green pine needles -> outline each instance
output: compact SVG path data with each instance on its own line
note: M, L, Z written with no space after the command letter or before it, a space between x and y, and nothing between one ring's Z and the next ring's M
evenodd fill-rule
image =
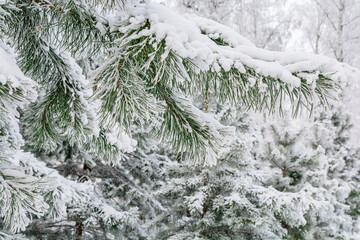
M340 85L330 77L328 72L320 73L315 69L311 70L300 68L291 71L285 68L290 63L282 62L285 54L276 53L270 63L268 59L260 59L264 53L248 44L236 46L222 37L221 31L216 39L199 23L190 21L174 13L170 18L166 8L142 3L136 8L125 8L126 17L122 17L121 21L109 22L106 18L91 11L85 1L12 1L2 5L2 23L3 35L11 38L19 55L19 63L23 71L39 83L40 96L25 113L26 131L29 140L28 145L35 149L54 150L59 142L68 141L72 144L95 145L100 131L125 131L129 133L131 124L149 124L154 135L164 142L170 143L179 153L189 153L190 158L205 161L205 157L209 151L215 156L219 148L218 137L224 135L213 129L193 111L195 107L186 98L203 93L205 102L210 98L261 111L266 109L272 112L283 112L283 101L291 100L294 116L304 107L312 111L314 104L320 103L325 106L329 98L333 98ZM108 57L92 74L93 90L87 81L83 71L72 57L83 56L91 57L101 52L108 52ZM190 24L188 32L170 23L174 20ZM259 60L255 64L256 58L240 49L247 46L252 49ZM314 79L312 83L305 77L300 77L304 71ZM115 2L105 1L104 7ZM198 45L197 41L203 41L203 46ZM308 56L301 61L310 61ZM99 149L117 149L100 147ZM103 154L110 157L115 154ZM321 60L326 64L327 60Z
M210 236L216 228L216 212L221 212L225 219L233 219L235 230L225 228L225 232L242 233L244 225L261 233L250 219L265 214L275 221L268 225L266 217L260 222L272 234L285 235L285 230L275 218L279 218L291 227L302 226L302 214L296 223L287 222L277 215L267 215L268 208L260 190L262 186L242 189L241 184L256 182L248 173L241 172L238 163L239 151L234 151L230 157L220 153L235 139L230 139L236 132L234 127L223 126L214 115L233 109L299 114L302 109L312 112L316 107L328 105L357 73L354 68L322 56L268 51L258 48L231 29L209 20L193 16L182 16L161 5L150 1L38 0L0 1L0 229L8 232L0 232L0 237L24 230L34 216L39 223L44 219L52 219L54 225L71 222L76 236L84 236L84 225L92 229L95 237L115 229L122 232L114 235L129 239L152 239L157 235L165 239L172 234L182 234L180 230L188 225L177 221L179 229L166 229L166 224L184 217L182 212L200 222L195 229L200 235ZM249 181L237 185L232 181L226 191L236 190L232 196L247 195L236 203L211 201L210 196L222 198L222 184L229 178L243 179L244 173ZM176 202L161 201L157 198L166 192L169 178L174 180L168 193L177 192L189 207L184 208ZM197 165L202 179L187 167L179 167L185 158L201 165L215 165L219 159L233 159L221 165L203 169ZM264 204L248 213L247 218L238 218L235 212L247 207L248 202ZM186 186L177 183L187 174L180 171L189 172L188 179L195 179L191 184L193 196L186 193ZM68 178L63 177L55 170L37 159L45 157L50 161L61 159L56 169ZM75 166L66 169L71 158L84 165L80 170ZM211 102L227 107L211 111ZM190 226L184 236L193 237L194 229ZM137 143L134 137L144 140L133 156ZM211 228L203 228L203 219L209 220ZM249 196L259 190L257 198ZM215 215L213 219L207 219L210 212ZM269 192L275 196L276 191L273 187ZM224 182L216 180L220 175ZM218 191L212 193L211 186ZM176 164L170 158L179 160ZM158 147L159 140L164 146ZM114 168L103 164L111 164Z

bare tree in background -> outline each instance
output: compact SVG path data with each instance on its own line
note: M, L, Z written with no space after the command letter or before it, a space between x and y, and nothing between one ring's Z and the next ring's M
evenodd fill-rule
M348 63L358 67L360 66L360 59L359 55L360 47L360 2L356 0L311 0L303 4L297 4L294 9L299 13L302 31L305 35L314 53L318 53L330 56L335 58L339 61Z

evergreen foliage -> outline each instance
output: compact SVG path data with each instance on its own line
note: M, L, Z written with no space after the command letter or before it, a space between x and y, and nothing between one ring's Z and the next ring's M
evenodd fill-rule
M358 180L355 176L360 169L352 163L358 161L358 155L338 141L340 134L333 134L335 129L348 127L346 122L337 118L336 114L330 117L323 117L313 124L297 122L284 121L280 124L270 123L260 129L254 120L244 115L231 119L237 127L237 137L216 167L206 168L195 168L181 164L170 166L168 171L171 178L157 193L164 202L165 206L174 206L172 211L159 220L159 230L157 239L356 239L359 233L358 223L359 219L353 209L357 207L357 190ZM349 171L347 177L340 174Z
M223 25L195 16L182 16L161 5L149 1L37 0L0 1L0 239L265 239L355 238L359 234L358 223L359 204L357 152L346 145L347 122L340 116L324 117L300 130L287 121L283 125L271 124L261 127L243 112L253 110L296 116L304 109L312 113L314 108L328 107L348 81L354 80L359 72L354 68L326 57L267 51L255 47L252 43Z

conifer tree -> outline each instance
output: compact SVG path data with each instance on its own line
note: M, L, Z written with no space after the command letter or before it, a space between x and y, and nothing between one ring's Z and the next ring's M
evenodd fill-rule
M232 30L213 21L193 16L184 17L158 4L140 1L16 0L0 2L1 59L0 76L0 208L0 237L8 238L21 231L34 219L33 225L26 234L35 236L45 228L65 229L70 226L70 232L63 231L65 236L124 239L150 239L159 236L164 237L163 231L152 230L166 214L166 209L150 191L162 187L150 181L166 182L169 177L161 169L165 166L177 166L166 156L161 157L143 149L146 143L138 142L140 147L134 155L129 154L135 149L137 135L140 142L143 129L162 143L172 146L173 151L163 153L182 161L189 159L201 165L214 165L221 156L221 150L232 130L219 122L191 101L200 95L204 104L208 106L209 100L223 104L240 105L245 109L275 112L282 112L284 102L290 102L294 116L303 108L311 111L319 105L327 105L329 100L336 99L340 89L357 74L356 70L329 58L312 55L301 55L261 50ZM202 202L197 203L199 194L208 194L206 184L196 198L187 196L190 215L202 218L215 209L231 203L224 202L211 206L205 205L213 201L201 196ZM252 222L245 222L255 235L283 236L286 232L279 221L268 222L266 218L258 223L266 228L260 231ZM210 182L212 176L227 174L227 169L214 167L200 170ZM84 172L79 173L77 168L65 169L61 167L72 162L83 164ZM268 215L263 205L250 214ZM304 218L300 215L292 222L290 226L300 226ZM227 207L224 214L235 222L236 218ZM104 163L111 164L113 168L100 167L97 173L96 167ZM232 229L234 233L243 233L242 225ZM208 234L206 228L188 234ZM290 201L285 209L294 210ZM120 184L117 189L106 189L107 185L113 187ZM104 168L110 175L107 179L104 175ZM64 178L52 166L69 178ZM100 11L91 10L95 4ZM49 239L54 236L45 231ZM56 163L51 163L52 154ZM209 219L209 227L214 219ZM179 170L187 168L180 165Z
M196 168L182 164L169 166L169 180L157 192L165 207L170 205L172 210L160 217L153 227L158 230L157 239L357 239L360 235L358 207L358 177L359 167L355 164L359 159L358 151L346 145L343 137L347 130L348 123L339 119L336 115L323 116L312 123L305 121L284 120L280 123L272 122L262 127L258 126L259 120L243 114L234 115L224 110L223 116L235 126L237 136L216 166L205 168Z

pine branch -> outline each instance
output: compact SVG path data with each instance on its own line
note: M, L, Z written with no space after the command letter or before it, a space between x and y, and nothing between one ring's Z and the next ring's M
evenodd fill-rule
M24 227L30 223L31 214L42 216L49 206L44 202L41 194L41 190L44 186L45 182L41 182L41 180L23 173L17 169L9 166L0 165L0 186L2 190L0 201L1 213L4 218L5 227L10 229L13 232L17 232L26 228Z
M91 55L96 53L110 44L110 39L107 20L100 16L89 10L90 6L86 5L85 3L74 0L59 0L55 1L39 0L32 0L32 4L28 5L27 8L32 8L39 13L49 16L51 17L37 27L52 37L54 44L74 54L78 54L85 51Z
M37 31L35 23L40 16L34 13L27 8L23 8L24 15L18 22L14 22L17 26L10 35L14 38L20 57L19 62L25 73L29 74L40 83L46 94L26 112L25 122L34 127L26 129L27 134L31 136L29 144L36 148L43 148L49 150L54 149L61 139L66 138L72 143L85 141L87 135L91 135L92 130L82 120L86 116L88 123L92 121L92 114L88 112L90 104L86 98L86 92L84 84L84 76L81 75L81 70L71 58L65 54L60 54L51 46L47 42L39 31Z
M199 59L184 57L168 43L166 37L160 38L156 35L156 29L147 18L140 20L127 20L113 34L120 36L115 42L117 46L108 61L95 74L95 80L96 98L105 99L106 104L102 108L102 113L109 122L117 121L120 125L128 128L130 121L124 119L137 119L141 122L144 117L157 116L150 110L138 111L140 107L151 106L145 99L153 99L149 94L153 95L155 99L164 101L167 107L162 120L158 121L163 124L156 134L164 141L170 140L177 151L189 151L190 153L201 152L209 147L215 149L216 144L212 133L203 126L201 127L190 110L183 106L173 93L175 89L186 94L200 94L204 91L223 103L228 102L241 105L248 109L262 111L266 109L271 112L283 111L282 102L289 100L292 104L293 115L297 115L302 108L312 111L316 102L326 105L333 96L339 86L323 74L319 74L315 84L310 85L308 79L304 74L312 75L317 73L308 71L291 73L291 78L299 82L297 86L282 79L265 75L256 71L254 67L247 66L238 62L227 67L218 59L223 58L218 52L219 57L205 70L203 66L198 65ZM220 50L225 52L224 47L230 48L231 44L220 38L215 43L224 46ZM128 89L122 89L128 81L129 75L140 85L134 86L127 85ZM140 94L139 88L146 90L146 98L142 98L145 94ZM134 95L127 93L131 88ZM139 98L144 105L139 106ZM204 65L209 63L200 62Z
M171 49L177 45L169 41L169 44L166 36L159 39L157 35L157 26L152 26L149 19L138 21L126 22L119 28L123 35L122 41L127 42L127 38L131 39L132 44L134 44L133 48L123 44L122 47L128 48L133 54L137 54L138 44L145 45L142 41L146 42L147 48L153 47L161 54L160 61L155 64L157 71L155 80L161 78L162 74L166 74L163 66L173 65L174 76L182 77L187 85L187 91L196 89L201 92L203 88L209 88L214 96L222 102L229 101L235 104L240 104L249 109L261 111L266 109L273 113L279 107L281 113L282 108L281 104L289 98L292 104L293 114L296 115L302 107L312 111L314 102L319 102L323 105L327 105L328 99L332 99L340 88L338 84L323 74L317 74L316 71L295 71L291 73L285 68L278 71L289 72L289 76L278 78L263 74L260 66L257 70L253 67L241 62L242 51L234 54L239 56L239 60L234 60L227 56L229 51L236 51L234 43L221 38L221 32L219 38L215 40L209 39L217 45L217 48L209 43L209 47L213 48L214 54L217 58L211 63L205 63L206 59L200 61L181 56L184 54L175 49ZM302 77L303 73L316 77L316 84L310 85L307 77ZM269 63L259 59L259 65L263 62L265 68L271 67ZM202 36L207 36L207 29L202 29ZM177 61L168 61L172 56L176 56ZM249 45L250 50L259 51L252 46ZM292 79L293 83L286 81L282 78ZM202 65L208 65L208 69L204 70ZM225 64L224 61L230 61L230 65ZM159 24L167 24L160 21L159 19ZM179 21L184 20L179 17ZM241 39L237 42L245 41ZM188 46L184 44L184 49ZM221 52L225 52L223 57ZM183 44L180 40L179 45ZM191 81L186 80L190 77ZM280 68L274 64L274 67Z

